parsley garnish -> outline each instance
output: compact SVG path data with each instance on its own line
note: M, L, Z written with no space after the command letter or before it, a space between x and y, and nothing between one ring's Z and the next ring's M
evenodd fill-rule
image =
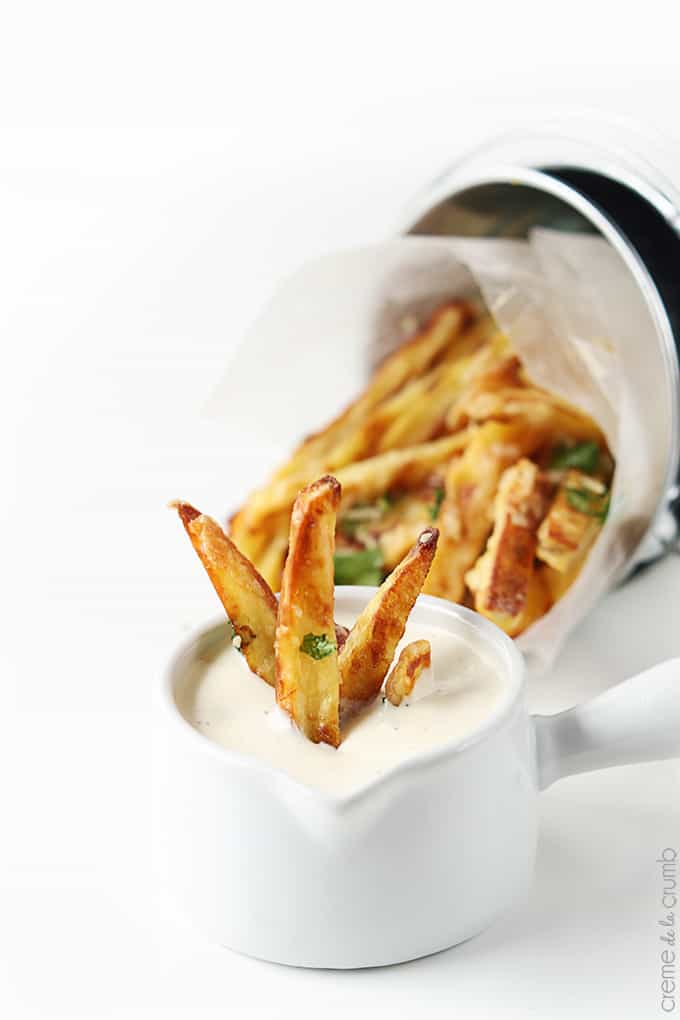
M565 491L566 500L571 507L584 514L602 521L606 519L609 510L610 500L610 493L598 494L586 489L567 487Z
M593 441L584 441L571 446L560 444L554 448L549 467L560 470L571 468L579 469L587 473L593 473L598 467L600 456L600 449L597 443Z
M394 499L388 492L379 497L377 501L377 505L382 514L391 508L394 504Z
M321 660L336 651L336 645L334 641L328 638L326 634L316 635L312 633L308 633L304 637L300 647L302 652L308 655L315 660Z
M433 503L428 508L428 512L431 520L436 520L439 514L443 500L444 500L445 492L444 488L440 487L435 490Z
M337 552L334 557L334 580L337 585L375 585L380 584L382 577L383 558L379 547L348 552Z

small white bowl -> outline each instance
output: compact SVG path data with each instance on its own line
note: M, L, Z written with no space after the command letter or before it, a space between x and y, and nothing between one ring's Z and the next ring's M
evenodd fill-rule
M554 716L529 717L524 700L524 660L513 641L476 613L437 598L420 596L411 616L413 622L478 632L497 661L505 681L505 693L481 726L466 737L410 758L356 792L340 798L306 786L256 758L218 746L191 727L178 710L175 694L200 646L216 640L215 625L192 636L174 655L163 680L156 712L155 804L157 864L161 879L185 913L216 941L248 955L291 965L331 968L354 968L392 964L436 952L475 935L526 896L533 872L536 840L538 791L565 774L618 764L680 755L680 660L672 660L614 688L585 705ZM355 618L374 592L371 588L336 588L337 614Z

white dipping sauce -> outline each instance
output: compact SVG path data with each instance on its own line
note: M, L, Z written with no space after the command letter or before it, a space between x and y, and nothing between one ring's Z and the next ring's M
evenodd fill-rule
M307 740L276 704L274 690L250 671L245 660L227 638L218 641L193 659L175 697L179 710L190 724L209 739L229 749L251 755L278 768L304 784L335 794L345 794L366 785L404 760L448 742L467 737L482 724L500 701L505 686L501 668L487 645L468 627L457 633L418 623L408 625L397 654L404 645L416 639L430 640L433 666L422 673L410 698L396 708L381 697L343 728L341 745L337 749Z

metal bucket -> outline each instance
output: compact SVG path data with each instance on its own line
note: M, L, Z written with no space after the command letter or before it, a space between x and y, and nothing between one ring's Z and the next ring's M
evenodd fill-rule
M638 408L655 451L649 518L627 572L680 546L680 194L659 168L658 155L654 162L617 142L578 136L543 132L503 137L482 146L450 167L417 197L408 210L401 229L405 233L434 236L524 238L534 226L601 235L615 248L638 286L656 340L644 359L646 377L638 382ZM665 153L666 167L680 178L680 157Z

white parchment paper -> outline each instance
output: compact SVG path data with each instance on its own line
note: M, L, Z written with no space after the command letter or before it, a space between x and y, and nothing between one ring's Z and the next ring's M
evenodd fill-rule
M649 484L658 452L649 448L648 432L636 407L635 391L645 367L642 353L653 340L651 324L634 281L614 250L601 238L536 229L528 241L407 237L371 247L334 253L305 265L281 287L246 337L209 404L209 413L227 421L256 456L258 448L288 450L303 434L319 428L359 392L374 364L446 298L480 292L491 314L511 339L533 380L581 408L599 422L617 461L609 516L579 578L552 610L518 639L533 671L548 667L569 632L619 576L651 518L655 500ZM263 464L263 480L275 463Z

